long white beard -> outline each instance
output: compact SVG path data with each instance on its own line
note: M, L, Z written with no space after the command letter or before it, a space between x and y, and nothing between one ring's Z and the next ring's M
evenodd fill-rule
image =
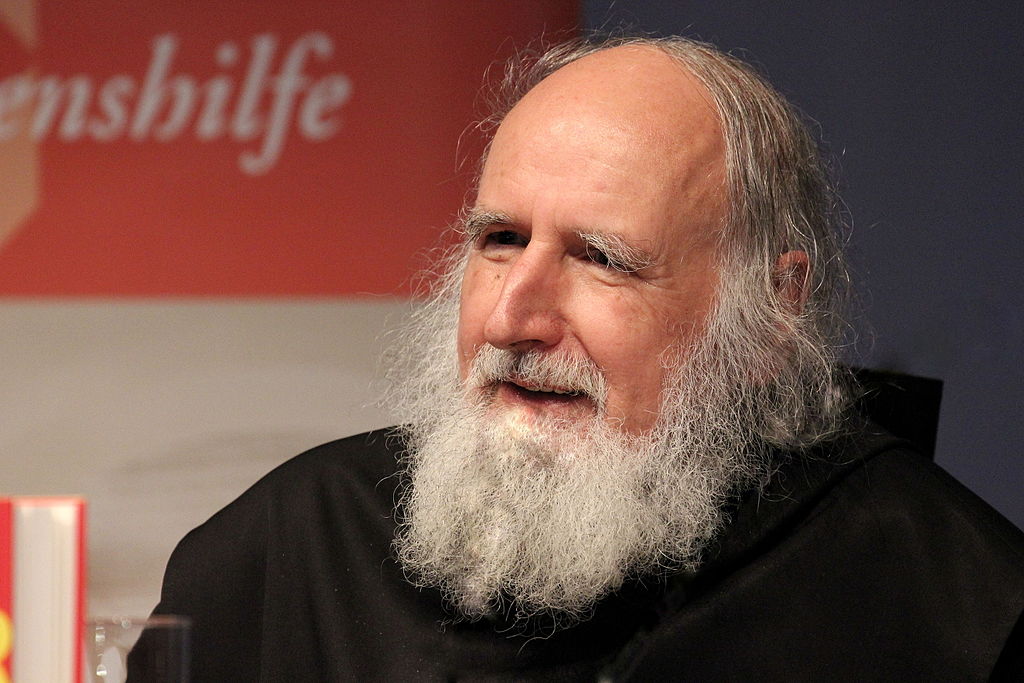
M748 453L749 435L733 423L729 394L705 373L693 371L707 349L696 349L671 375L664 392L661 420L648 436L626 435L597 415L584 423L526 422L513 413L489 411L486 394L465 390L452 378L441 396L436 388L429 397L404 397L419 402L421 420L411 423L406 470L407 485L399 505L400 530L394 546L412 581L437 586L464 615L472 618L510 606L515 619L546 612L565 625L586 617L598 600L619 588L626 579L697 566L701 551L724 522L723 507L739 485L764 479L766 468L758 454ZM488 348L487 355L508 353ZM542 360L539 372L551 372Z
M487 393L466 391L459 379L455 349L460 285L466 251L454 250L438 264L441 277L430 301L417 311L391 351L387 402L406 424L408 449L403 475L404 489L395 511L400 524L394 547L412 582L436 586L469 618L509 606L514 618L549 612L562 624L586 617L594 604L631 578L698 566L702 550L725 523L727 503L739 492L765 485L780 451L799 451L841 432L848 396L835 362L835 349L817 328L797 325L790 311L765 294L763 270L736 261L720 278L719 302L701 337L688 348L668 349L659 360L666 369L658 421L649 435L626 436L601 416L603 384L586 362L553 369L546 358L535 363L535 380L542 385L546 373L557 373L558 385L580 386L593 400L598 414L584 423L541 422L530 426L510 416L487 412ZM480 365L485 375L508 365L509 358L489 357Z

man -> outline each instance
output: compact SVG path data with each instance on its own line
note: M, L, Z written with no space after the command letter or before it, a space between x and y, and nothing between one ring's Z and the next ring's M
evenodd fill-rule
M474 203L462 219L463 244L447 258L433 300L418 313L395 360L393 402L405 426L327 444L284 464L182 541L169 564L159 611L192 616L195 681L316 680L979 680L1024 674L1024 535L904 443L857 416L834 354L843 325L838 314L845 277L833 220L834 205L812 140L789 106L747 67L701 44L673 38L558 47L512 78L484 162Z

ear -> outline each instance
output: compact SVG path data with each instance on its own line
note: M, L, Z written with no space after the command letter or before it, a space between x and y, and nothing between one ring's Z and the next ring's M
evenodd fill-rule
M802 311L809 292L809 260L807 254L803 251L787 251L779 256L774 265L772 275L773 284L782 303L793 315L799 315Z

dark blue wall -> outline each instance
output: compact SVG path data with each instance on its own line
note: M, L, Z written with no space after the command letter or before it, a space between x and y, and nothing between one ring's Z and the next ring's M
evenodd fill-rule
M626 26L659 34L676 33L709 41L760 64L774 83L821 126L823 140L838 161L840 186L853 218L851 255L870 328L862 322L860 362L945 380L936 461L1020 526L1024 526L1024 351L1024 252L1021 235L1024 224L1024 137L1019 130L1024 120L1024 3L888 2L861 0L855 2L686 0L584 1L584 19L590 28Z

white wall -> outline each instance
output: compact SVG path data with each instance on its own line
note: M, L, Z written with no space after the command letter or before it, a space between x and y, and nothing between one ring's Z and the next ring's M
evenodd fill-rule
M0 306L0 494L84 494L89 501L90 615L147 614L157 600L164 565L177 540L286 458L324 441L392 423L386 411L374 405L380 389L378 357L386 324L401 320L409 304L388 299L373 301L108 301L77 303L21 301Z

